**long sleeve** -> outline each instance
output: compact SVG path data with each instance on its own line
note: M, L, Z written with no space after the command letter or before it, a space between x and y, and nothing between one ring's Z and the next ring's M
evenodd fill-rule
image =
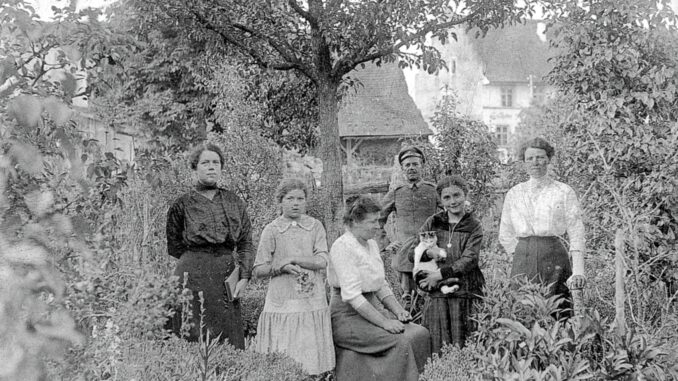
M380 214L379 221L380 227L383 227L386 223L390 214L395 210L395 190L389 190L382 200L382 208Z
M316 222L314 229L314 235L313 254L321 257L325 259L326 263L329 263L328 247L327 246L326 232L324 228L320 222Z
M460 258L458 259L450 265L445 265L440 267L441 274L443 279L447 279L465 274L478 267L480 252L482 245L483 231L481 225L478 225L471 233L466 243Z
M500 243L508 254L513 254L518 242L514 228L511 219L512 207L514 203L513 188L507 192L504 200L499 229L499 241Z
M565 212L567 231L570 242L570 251L579 251L583 252L585 249L585 233L581 207L574 191L568 187L565 204L566 208Z
M585 249L585 231L583 222L581 206L574 191L570 188L567 192L565 206L566 204L566 219L567 231L570 242L569 243L572 260L572 266L573 274L578 275L584 275L585 271L584 255Z
M250 279L254 260L254 249L252 240L251 223L247 212L245 202L240 201L241 214L240 218L241 224L240 234L236 241L237 253L237 260L241 270L240 279Z
M169 209L167 215L166 229L167 249L169 255L178 259L184 252L186 247L183 241L184 217L183 210L179 202L175 202Z

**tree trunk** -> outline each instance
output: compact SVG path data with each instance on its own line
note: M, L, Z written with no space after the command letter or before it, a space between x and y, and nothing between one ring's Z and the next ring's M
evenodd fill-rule
M319 109L318 113L320 141L319 154L323 164L323 170L321 180L321 195L323 207L322 215L327 232L328 245L332 244L335 239L341 234L341 218L343 203L342 161L338 122L338 100L337 95L338 83L328 78L320 78L318 83L317 94Z

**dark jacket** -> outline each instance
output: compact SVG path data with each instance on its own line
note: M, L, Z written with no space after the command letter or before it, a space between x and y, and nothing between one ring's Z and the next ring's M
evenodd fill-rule
M397 240L402 241L412 236L417 234L419 228L428 217L439 210L438 205L439 205L438 196L435 188L435 184L425 181L420 181L415 185L407 184L402 184L396 187L385 195L382 201L382 209L380 215L380 225L383 226L392 212L396 212L396 220Z
M483 231L480 222L470 213L466 213L456 225L451 225L448 221L447 211L442 211L429 217L421 227L419 232L428 231L436 231L438 247L445 249L447 253L446 261L438 263L443 280L451 278L459 278L460 290L448 297L472 297L482 296L482 289L485 283L484 277L479 267L479 259L482 243ZM431 297L447 297L439 291L435 291L430 294ZM420 260L424 261L431 260L425 253ZM409 255L413 262L414 251L410 250Z

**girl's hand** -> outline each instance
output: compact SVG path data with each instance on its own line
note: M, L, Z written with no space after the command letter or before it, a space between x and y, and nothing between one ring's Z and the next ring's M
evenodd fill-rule
M440 280L442 280L442 276L440 270L435 270L437 271L427 272L423 271L428 275L424 279L420 280L419 285L422 289L430 289L435 288Z
M302 270L299 266L291 264L288 263L281 268L281 272L284 273L293 274L291 275L296 275L301 274Z
M432 247L427 249L426 252L427 255L434 260L437 261L442 258L440 254L442 249L436 245Z

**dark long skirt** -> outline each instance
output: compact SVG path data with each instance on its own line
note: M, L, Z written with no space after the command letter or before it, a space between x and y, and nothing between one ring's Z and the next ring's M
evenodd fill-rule
M525 276L531 281L540 283L545 285L553 283L552 290L552 294L561 295L564 299L560 306L561 309L567 309L563 316L567 316L571 315L572 304L570 291L566 284L567 279L572 275L571 265L568 252L559 237L550 236L548 237L531 236L531 237L520 237L514 255L511 277L518 276ZM560 275L556 274L556 265L561 268Z
M200 337L201 305L199 293L202 292L204 301L202 305L204 312L202 319L204 325L203 336L209 330L211 339L221 335L220 340L226 340L237 348L244 349L244 331L239 302L226 302L224 281L236 266L231 254L215 257L213 253L187 252L180 257L174 274L179 276L182 283L184 273L188 273L187 288L193 292L193 299L191 309L193 327L189 330L188 341L196 341ZM180 309L175 314L171 320L172 330L175 334L180 335L182 322Z
M476 328L476 324L471 318L473 310L473 302L477 299L467 298L441 297L428 297L424 306L422 325L429 330L431 337L431 352L439 354L442 348L445 343L464 347L466 340Z
M411 323L405 325L405 332L401 334L393 334L367 321L349 304L342 301L338 291L333 291L330 304L333 334L337 357L335 375L336 381L399 381L416 381L423 370L427 359L430 355L428 331L424 327ZM371 304L386 316L386 311L383 310L374 293L363 294Z

